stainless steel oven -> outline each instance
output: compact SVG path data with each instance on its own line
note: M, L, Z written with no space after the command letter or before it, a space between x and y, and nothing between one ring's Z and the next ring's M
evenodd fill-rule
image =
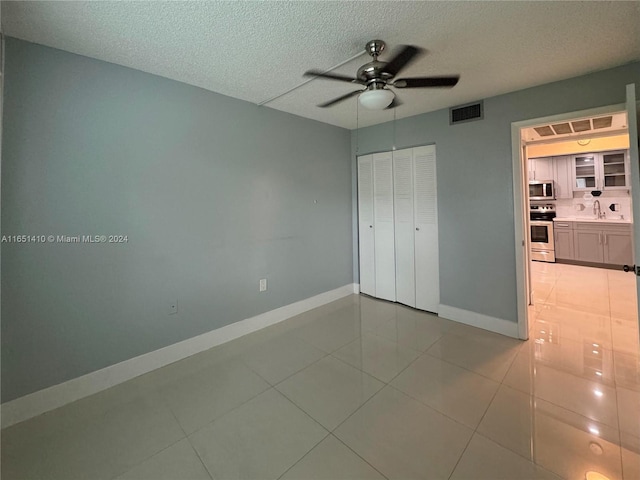
M555 253L554 232L553 219L556 215L554 205L548 204L544 205L530 205L530 252L532 260L548 262L555 262Z

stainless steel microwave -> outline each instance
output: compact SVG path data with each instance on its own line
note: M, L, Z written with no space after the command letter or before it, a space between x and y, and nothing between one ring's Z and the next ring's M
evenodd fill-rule
M553 180L545 180L543 181L529 181L529 200L554 200L555 196Z

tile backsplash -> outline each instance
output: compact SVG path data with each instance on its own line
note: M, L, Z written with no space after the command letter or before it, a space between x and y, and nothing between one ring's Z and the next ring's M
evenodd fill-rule
M590 199L585 199L583 192L574 192L574 199L555 200L557 217L576 217L593 218L593 202L597 199L600 203L602 212L606 212L606 218L613 219L618 219L621 215L626 219L631 219L631 196L626 192L603 192L601 196ZM609 206L615 203L619 204L620 211L611 211Z

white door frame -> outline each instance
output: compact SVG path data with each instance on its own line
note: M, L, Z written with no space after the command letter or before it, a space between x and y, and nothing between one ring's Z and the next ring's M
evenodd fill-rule
M619 104L537 118L515 122L511 123L513 182L515 242L517 302L518 337L524 340L528 339L529 333L528 309L529 301L529 257L528 246L529 242L528 191L524 188L528 183L527 171L524 164L524 159L522 155L521 129L551 123L557 123L582 117L588 117L626 111L626 104Z

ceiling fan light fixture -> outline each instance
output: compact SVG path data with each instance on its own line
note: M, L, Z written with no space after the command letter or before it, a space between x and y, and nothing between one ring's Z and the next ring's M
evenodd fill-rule
M393 102L395 95L393 92L387 89L376 89L372 90L367 90L359 95L359 103L365 108L373 110L381 110L387 108Z

